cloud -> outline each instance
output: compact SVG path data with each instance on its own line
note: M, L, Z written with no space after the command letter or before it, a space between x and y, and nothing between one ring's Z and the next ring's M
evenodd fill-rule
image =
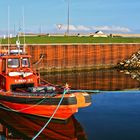
M90 28L82 25L78 25L80 26L77 26L77 30L86 31L92 30Z
M69 25L69 29L70 31L79 32L77 31L82 32L80 31L86 32L90 32L99 30L107 32L115 32L126 33L131 32L131 29L127 28L128 27L114 26L91 26L77 25L78 26L73 25ZM62 25L61 30L67 30L67 25Z
M116 26L92 26L91 28L94 30L100 30L104 31L117 32L131 32L131 30L130 29L126 27Z
M92 29L88 27L83 25L79 25L77 26L73 25L69 25L69 30L72 31L90 31ZM62 30L67 30L67 25L62 25L61 31Z
M132 30L129 28L121 26L92 26L76 25L69 25L69 29L72 34L72 32L75 33L92 33L96 31L102 31L106 33L139 33L140 31L140 29L135 30L135 29ZM61 28L59 29L58 30L58 25L48 26L43 25L41 29L39 27L34 25L35 26L31 26L25 29L25 32L28 33L55 33L57 32L62 33L67 31L67 25L63 24ZM7 35L7 29L6 29L1 30L0 28L0 36ZM11 32L9 33L14 34L14 31L12 30L9 31Z

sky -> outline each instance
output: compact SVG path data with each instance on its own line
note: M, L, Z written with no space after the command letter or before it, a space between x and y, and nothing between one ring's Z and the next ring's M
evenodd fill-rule
M69 1L69 10L70 28L70 32L84 32L89 33L94 32L98 30L109 33L140 33L140 0L134 0L0 0L0 34L6 34L8 29L8 6L9 8L9 28L10 28L9 32L14 33L25 30L25 32L48 33L62 32L66 32L67 28L68 10L68 1ZM58 28L58 25L61 25L61 28ZM23 22L25 27L23 29ZM24 23L23 21L24 16ZM24 8L24 13L23 11Z

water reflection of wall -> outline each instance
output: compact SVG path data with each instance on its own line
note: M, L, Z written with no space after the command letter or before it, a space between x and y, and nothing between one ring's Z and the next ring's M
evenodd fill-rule
M66 83L67 83L71 86L77 89L92 89L109 90L120 90L127 89L138 88L139 86L139 82L136 80L131 78L131 76L123 73L121 73L115 70L111 70L103 71L99 70L101 71L91 71L85 72L73 73L55 74L48 74L43 76L46 80L52 83L64 85Z
M20 139L30 140L37 134L47 121L47 119L45 118L38 117L27 115L23 115L18 113L5 111L5 110L0 109L0 132L0 138L11 140L22 140ZM62 121L58 121L54 120L50 122L47 128L45 128L43 132L39 135L37 139L40 140L81 140L87 140L87 137L83 129L78 121L73 116L68 119L68 120L64 122Z

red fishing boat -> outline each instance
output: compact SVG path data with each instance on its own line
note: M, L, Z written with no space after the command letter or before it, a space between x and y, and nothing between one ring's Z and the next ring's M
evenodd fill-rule
M77 112L78 112L78 108L83 107L89 106L91 103L91 98L89 94L80 92L70 92L68 85L64 86L60 86L51 84L47 82L42 81L39 74L35 71L32 68L30 61L31 56L26 54L24 51L24 47L22 50L18 45L18 49L14 50L14 49L9 50L8 53L0 55L0 103L5 107L12 111L40 116L47 117L51 117L54 112L55 112L53 118L57 119L61 119L63 120L67 119L72 115ZM59 104L61 100L61 104L59 106ZM63 93L66 92L66 94Z

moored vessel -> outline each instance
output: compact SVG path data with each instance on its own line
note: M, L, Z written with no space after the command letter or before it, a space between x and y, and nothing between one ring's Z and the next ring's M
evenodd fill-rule
M10 110L8 111L13 111L22 113L29 114L46 117L51 117L54 112L55 112L53 118L58 119L64 120L69 118L72 115L77 112L78 112L78 108L89 106L91 103L91 99L89 94L80 92L69 92L69 88L67 84L64 86L53 85L53 84L41 80L39 73L33 70L30 61L31 56L25 53L24 48L19 47L19 43L16 49L14 49L8 50L8 53L2 54L0 56L0 103L8 109Z

